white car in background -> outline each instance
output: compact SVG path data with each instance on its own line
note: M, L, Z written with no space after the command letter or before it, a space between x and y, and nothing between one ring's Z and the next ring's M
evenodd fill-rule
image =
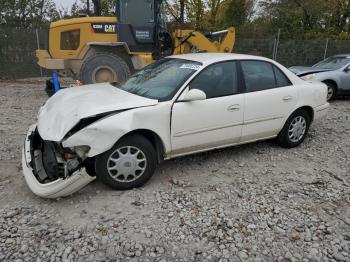
M311 83L304 81L276 62L262 57L232 54L203 53L168 57L148 66L135 74L121 86L106 83L90 85L62 90L49 99L39 112L37 123L30 128L26 137L23 155L23 170L26 181L33 192L42 197L55 198L72 194L96 178L115 189L129 189L142 186L150 179L156 168L157 164L166 159L261 140L275 138L284 147L295 147L302 143L308 132L310 124L324 115L329 107L327 100L327 86L319 82Z

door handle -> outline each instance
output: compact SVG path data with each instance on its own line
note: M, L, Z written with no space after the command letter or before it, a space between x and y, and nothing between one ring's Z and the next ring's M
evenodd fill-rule
M283 96L283 101L288 102L286 101L290 101L294 98L291 96L285 96L284 98Z
M229 112L238 111L240 109L240 105L232 105L227 108L227 109Z

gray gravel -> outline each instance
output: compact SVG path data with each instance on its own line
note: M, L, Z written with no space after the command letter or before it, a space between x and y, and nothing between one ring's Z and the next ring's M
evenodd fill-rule
M40 199L32 194L26 186L21 173L20 152L26 130L34 121L38 108L46 99L43 82L29 82L0 83L0 261L256 261L350 261L350 99L341 99L332 103L328 116L311 127L310 134L302 146L288 150L279 147L272 141L262 142L176 159L163 163L149 183L144 188L128 191L113 191L96 181L69 198L53 200Z

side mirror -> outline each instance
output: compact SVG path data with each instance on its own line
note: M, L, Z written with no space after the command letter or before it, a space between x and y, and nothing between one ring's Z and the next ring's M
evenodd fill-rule
M181 95L181 96L178 101L186 102L188 101L192 101L205 100L206 98L206 94L202 91L198 89L192 89L186 92L185 90L185 94Z
M344 72L350 72L350 65L348 66L344 69Z

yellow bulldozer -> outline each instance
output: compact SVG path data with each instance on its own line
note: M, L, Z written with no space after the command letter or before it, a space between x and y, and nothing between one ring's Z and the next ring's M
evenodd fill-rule
M100 0L94 0L94 15L57 21L50 24L49 33L49 50L36 50L39 66L56 71L62 76L71 77L79 80L84 84L103 82L123 82L136 70L140 69L156 60L168 55L196 52L232 52L235 41L235 31L234 26L218 32L204 33L194 30L177 28L170 33L167 28L164 0L116 0L116 17L106 17L100 16Z

